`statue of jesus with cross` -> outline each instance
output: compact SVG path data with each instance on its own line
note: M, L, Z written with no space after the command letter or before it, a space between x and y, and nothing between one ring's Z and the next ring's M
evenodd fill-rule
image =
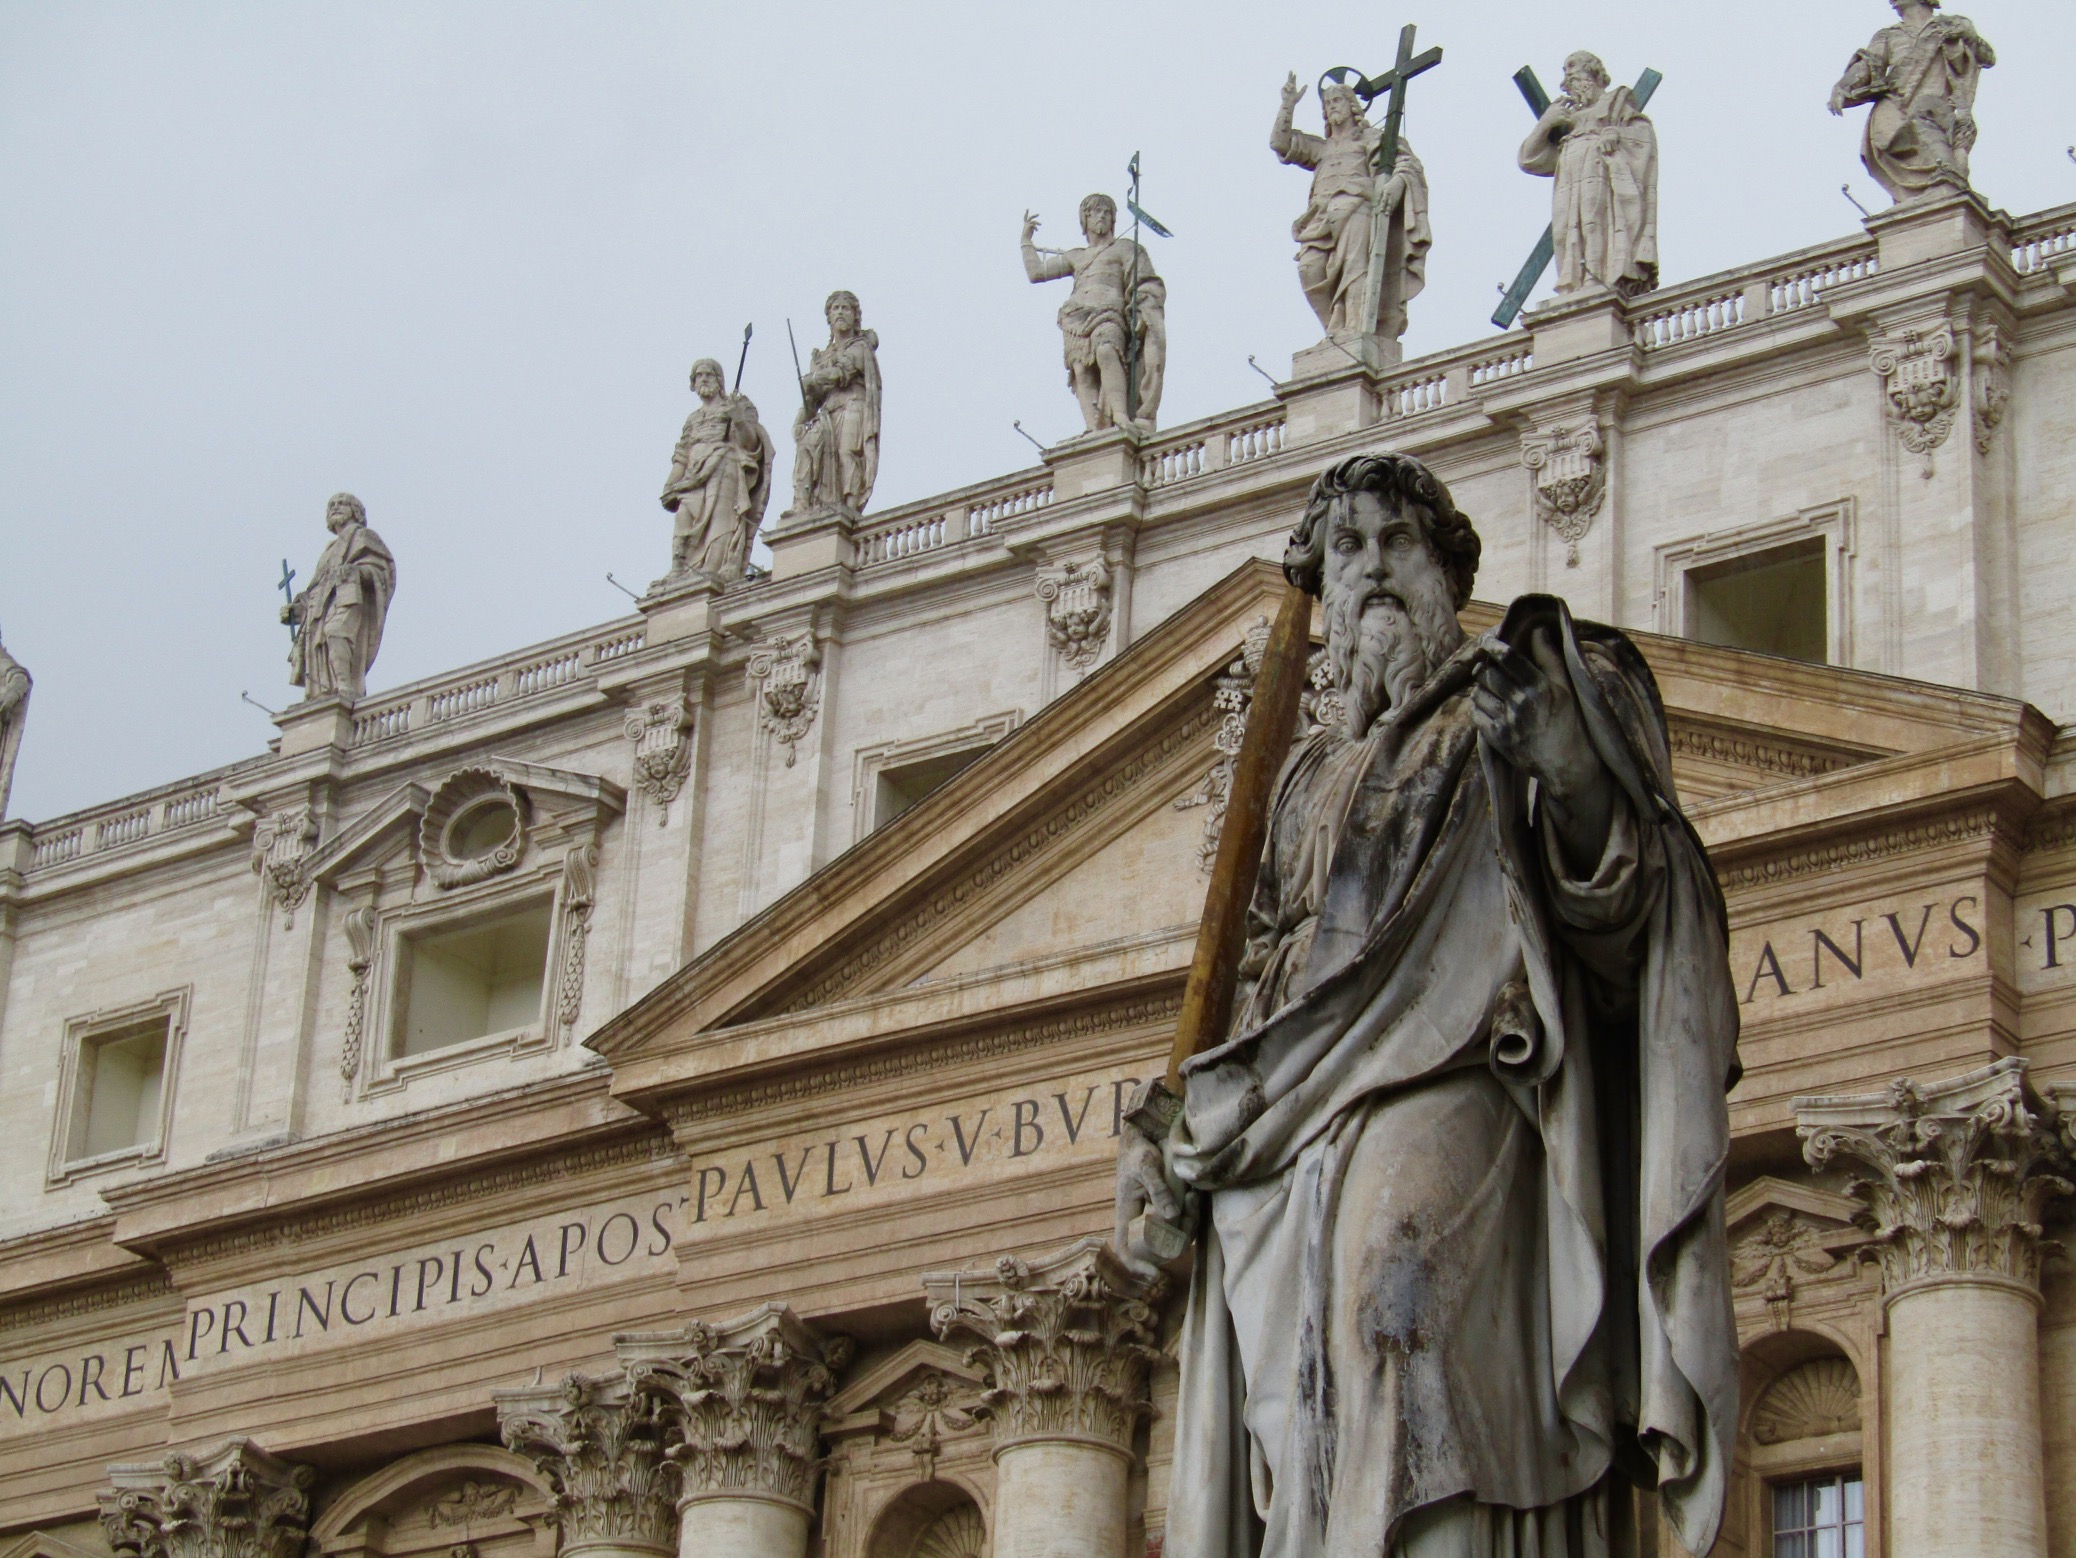
M1424 288L1426 253L1432 242L1424 169L1398 133L1408 81L1440 60L1439 48L1417 57L1412 54L1413 27L1403 30L1397 66L1375 80L1343 67L1327 72L1319 87L1325 135L1315 135L1294 129L1293 112L1304 91L1293 72L1283 86L1281 106L1270 136L1271 148L1282 162L1313 171L1309 205L1293 226L1300 283L1329 340L1348 348L1368 337L1381 343L1375 358L1394 361L1407 323L1407 303ZM1365 114L1366 105L1389 93L1386 123L1372 127ZM1357 348L1350 355L1372 360Z

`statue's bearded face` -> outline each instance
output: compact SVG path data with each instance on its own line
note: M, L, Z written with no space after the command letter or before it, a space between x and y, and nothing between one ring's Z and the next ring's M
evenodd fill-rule
M725 387L719 371L703 366L694 371L691 380L691 386L697 396L703 401L710 401L720 397Z
M1113 235L1115 223L1115 211L1107 202L1086 201L1080 211L1081 225L1085 236L1091 243L1101 243Z
M1597 101L1607 88L1608 80L1605 68L1597 58L1589 54L1576 54L1566 61L1563 89L1565 95L1578 105L1589 106Z
M1325 121L1330 131L1338 131L1346 128L1352 123L1355 112L1355 99L1347 87L1332 85L1326 88L1323 95L1322 106Z
M1427 536L1424 516L1416 509L1392 508L1374 492L1362 491L1345 498L1327 521L1321 592L1327 654L1348 713L1348 737L1359 740L1383 711L1405 702L1462 640L1448 575Z
M848 299L840 297L831 301L826 311L828 322L836 334L847 335L855 333L859 325L859 311L857 306Z

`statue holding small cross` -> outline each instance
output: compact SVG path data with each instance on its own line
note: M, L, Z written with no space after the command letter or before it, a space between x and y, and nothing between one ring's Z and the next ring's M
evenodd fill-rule
M1440 62L1439 48L1413 55L1414 27L1402 31L1397 64L1375 79L1343 66L1324 73L1319 88L1325 135L1295 130L1292 116L1304 90L1292 73L1286 81L1269 143L1281 162L1313 171L1308 208L1293 226L1300 283L1328 338L1364 361L1396 361L1411 298L1424 288L1426 255L1432 241L1424 170L1399 133L1409 80ZM1364 111L1380 97L1388 99L1384 125L1371 126Z

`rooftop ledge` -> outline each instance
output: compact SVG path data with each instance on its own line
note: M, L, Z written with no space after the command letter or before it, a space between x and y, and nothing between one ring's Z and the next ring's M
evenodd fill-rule
M1290 407L1314 385L1359 380L1369 394L1369 415L1328 433L1365 433L1396 424L1437 424L1500 397L1512 402L1560 365L1537 360L1537 326L1578 314L1578 302L1530 310L1521 328L1373 372L1351 361L1346 372L1279 384L1274 398L1185 424L1138 443L1123 467L1149 496L1251 466L1290 475L1285 455L1322 441L1318 427L1293 432ZM1644 365L1707 355L1770 324L1827 320L1826 295L1876 280L1884 235L1898 225L1895 212L1883 212L1865 232L1603 306L1612 348L1631 344ZM340 716L351 723L341 744L355 754L563 693L597 689L602 672L650 647L646 618L633 615L364 699ZM157 844L217 842L248 829L253 818L232 800L233 782L277 760L258 757L40 823L0 822L0 897L17 883L150 852ZM845 564L861 585L896 586L907 565L935 554L1000 553L1007 534L1041 520L1058 495L1054 471L1090 441L1076 439L1047 451L1045 464L876 513L850 527ZM1948 196L1946 202L1974 207L1998 249L2008 222L2010 269L2021 280L2054 271L2076 288L2076 202L2014 221L1994 215L1973 196ZM770 581L728 595L728 618L754 617ZM782 521L768 536L782 548L788 532Z

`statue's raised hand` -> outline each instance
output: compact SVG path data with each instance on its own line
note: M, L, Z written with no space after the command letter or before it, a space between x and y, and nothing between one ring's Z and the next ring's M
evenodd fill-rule
M1299 83L1293 70L1288 76L1281 90L1282 107L1287 111L1293 108L1305 93L1305 87Z
M1588 871L1604 850L1611 822L1615 784L1588 736L1562 649L1548 628L1537 628L1521 642L1483 657L1472 691L1472 717L1483 739L1508 763L1536 779L1573 867Z
M1027 244L1032 242L1040 224L1039 217L1028 209L1023 216L1022 241Z

